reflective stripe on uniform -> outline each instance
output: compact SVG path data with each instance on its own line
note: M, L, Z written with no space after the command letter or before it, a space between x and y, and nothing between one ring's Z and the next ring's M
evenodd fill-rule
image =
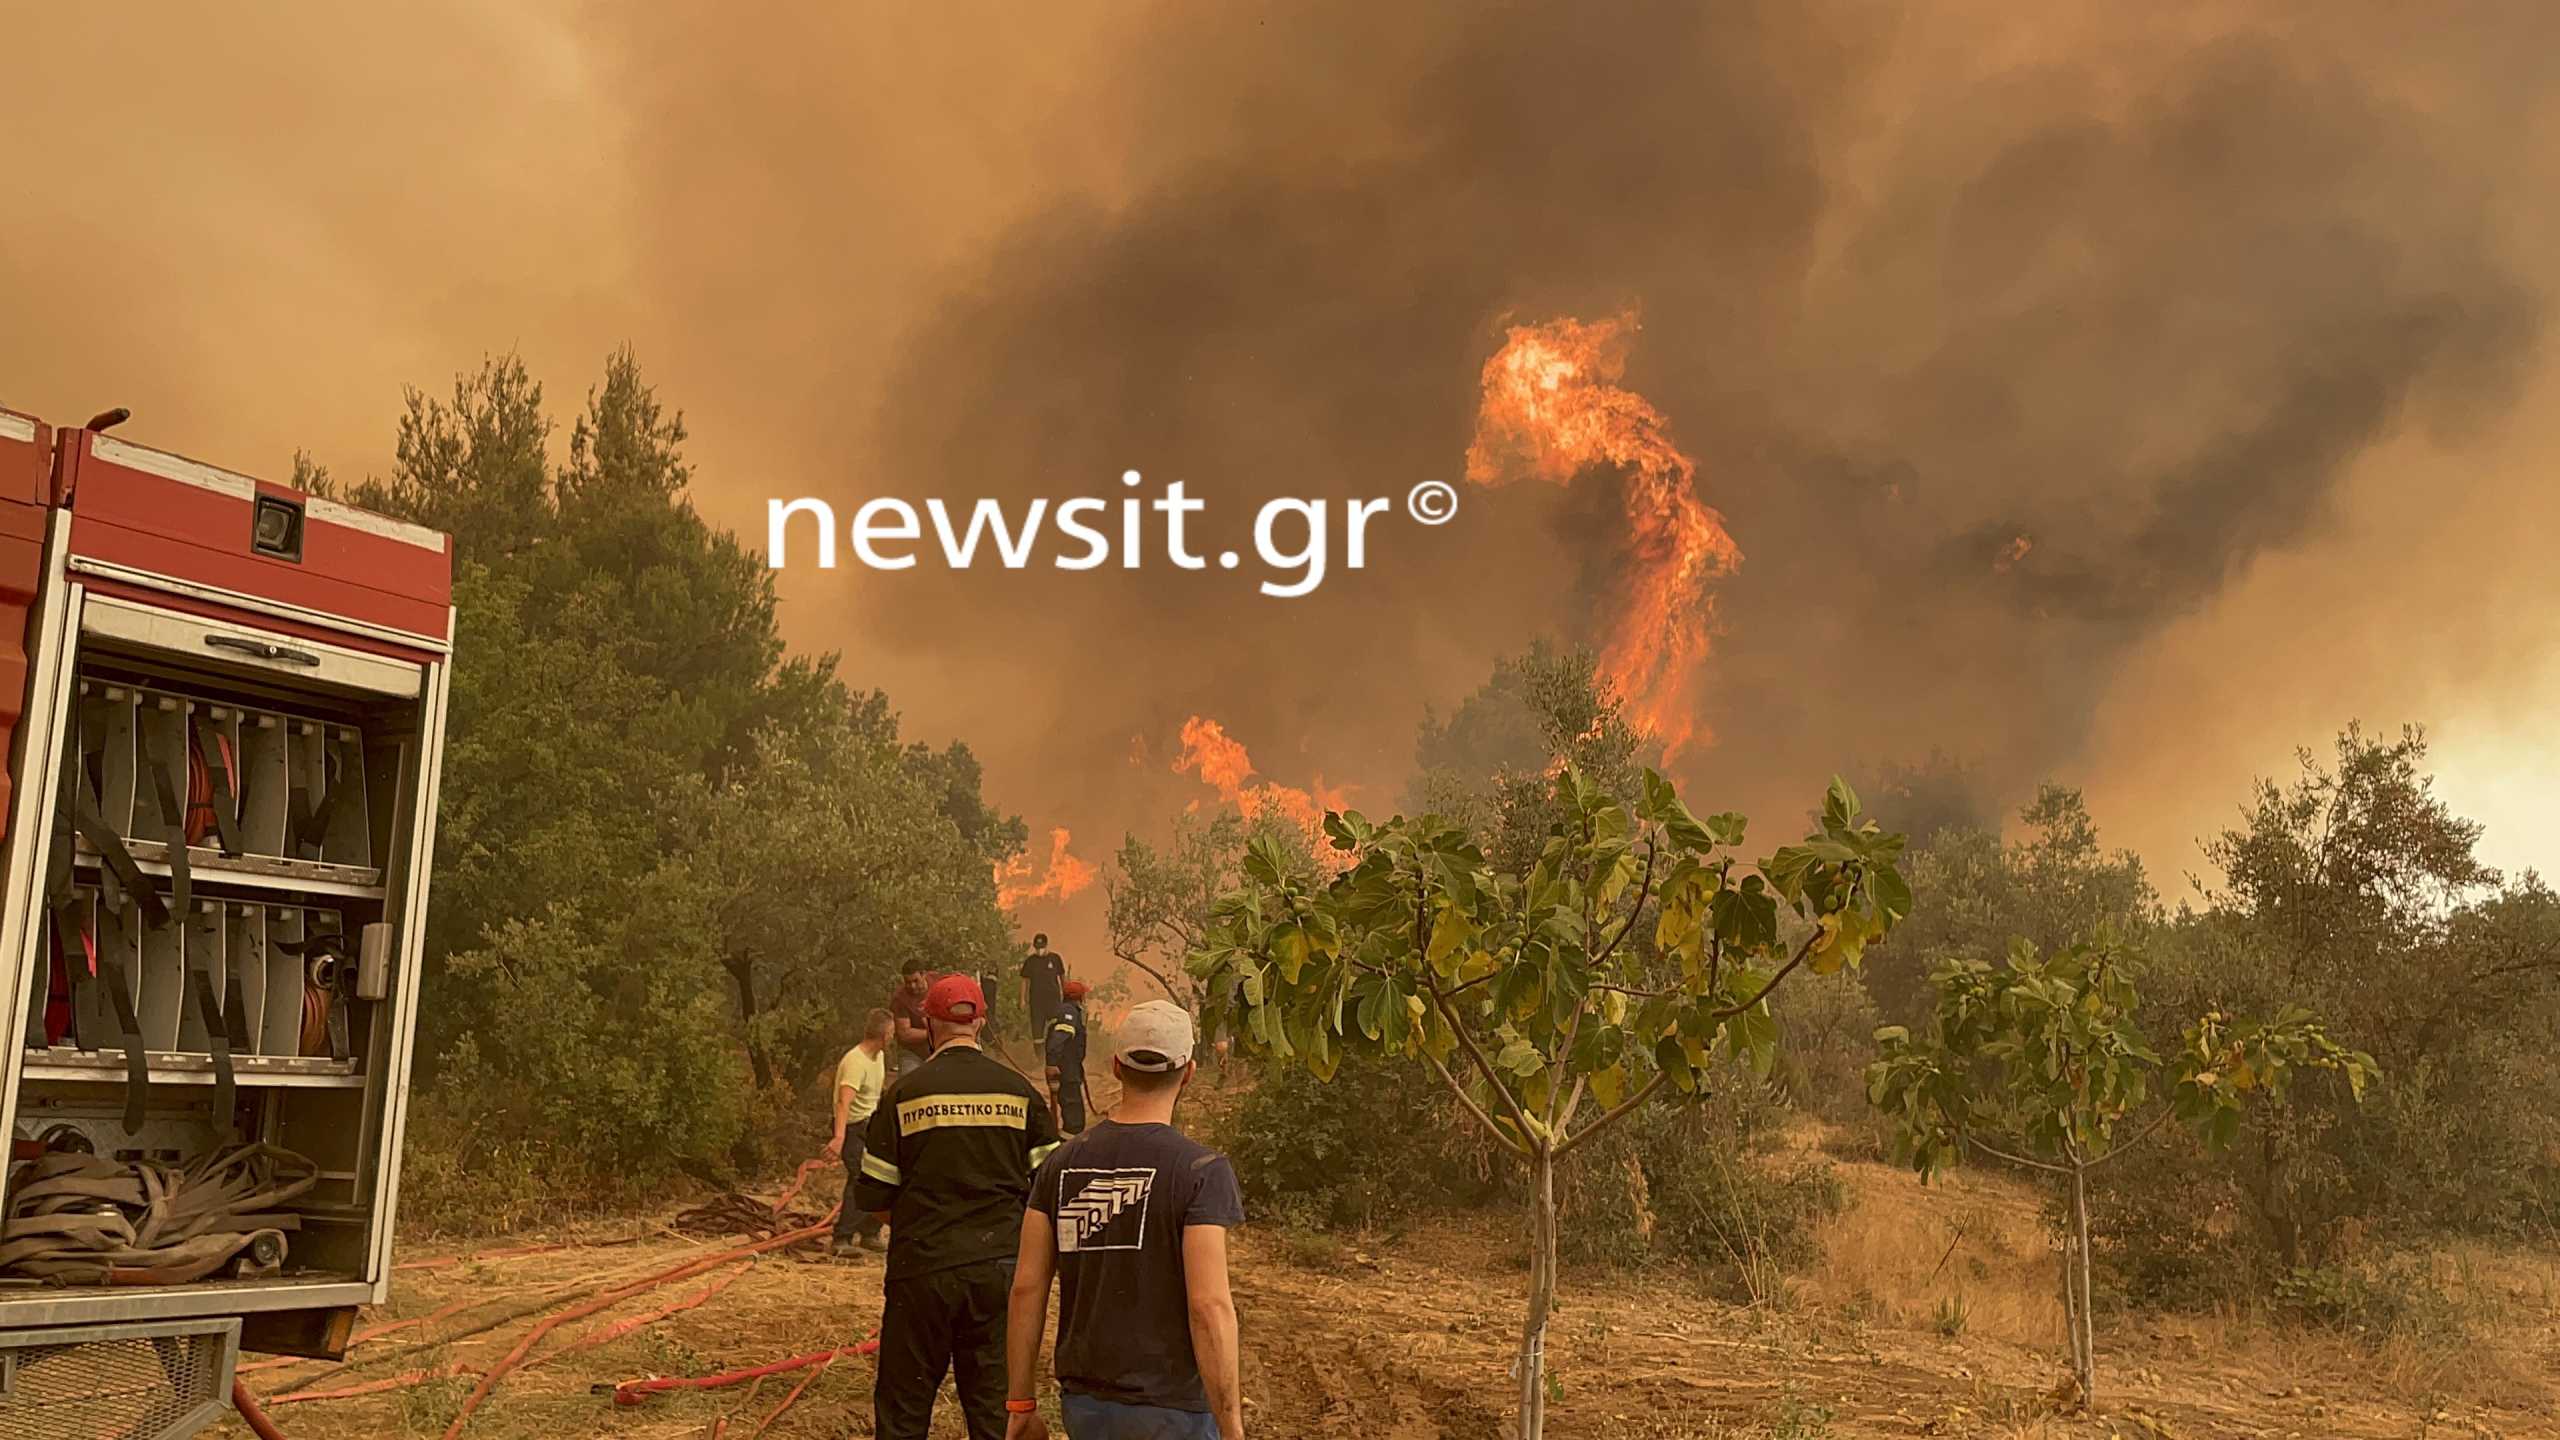
M930 1094L897 1103L896 1111L901 1135L911 1136L933 1129L960 1127L1028 1128L1028 1096L995 1093L973 1094Z
M865 1151L859 1168L864 1176L888 1186L896 1187L902 1184L902 1174L898 1167L876 1152Z

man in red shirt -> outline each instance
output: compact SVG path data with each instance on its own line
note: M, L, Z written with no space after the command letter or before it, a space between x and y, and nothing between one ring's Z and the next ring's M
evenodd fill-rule
M902 968L901 984L891 994L888 1006L893 1018L895 1044L891 1054L891 1070L893 1074L910 1071L930 1056L931 1044L925 1009L925 1000L935 976L921 960L910 960Z

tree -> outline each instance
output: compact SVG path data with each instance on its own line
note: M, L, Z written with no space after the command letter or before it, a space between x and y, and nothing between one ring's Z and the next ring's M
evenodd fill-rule
M1870 1099L1895 1123L1897 1152L1927 1179L1958 1160L1967 1147L2043 1176L2062 1188L2066 1211L2063 1288L2073 1370L2083 1405L2095 1405L2089 1193L2092 1173L2132 1151L2172 1119L2194 1128L2217 1153L2233 1141L2250 1102L2281 1098L2297 1071L2337 1071L2359 1098L2377 1072L2371 1057L2338 1046L2307 1012L2290 1008L2268 1022L2243 1022L2215 1010L2188 1023L2180 1048L2167 1061L2154 1051L2137 1018L2137 959L2104 930L2097 939L2040 956L2030 941L2014 941L2006 969L1971 960L1949 961L1930 977L1937 1005L1925 1040L1896 1025L1875 1032L1882 1055L1869 1070Z
M391 476L354 487L354 500L455 534L458 634L426 965L436 1002L421 1018L421 1078L478 1141L554 1138L594 1171L643 1184L671 1166L743 1153L756 1107L778 1103L778 1084L845 1040L906 958L994 955L1006 942L989 867L1021 845L1022 825L985 805L978 765L966 747L904 744L885 695L849 693L831 656L787 657L778 631L773 572L691 506L683 417L662 406L627 349L610 357L555 466L541 390L513 356L457 380L449 402L411 393ZM316 491L332 488L318 467L301 462L296 474Z
M1935 830L1911 851L1905 867L1919 901L1894 950L1864 973L1880 1013L1889 1020L1918 1025L1931 1005L1927 979L1936 966L1950 959L1998 953L2011 937L2023 937L2048 950L2107 926L2137 941L2158 921L2159 903L2139 858L2128 851L2105 851L2080 790L2047 782L2018 814L2020 838L2006 842L1992 829L1959 828Z
M2560 910L2537 876L2504 877L2476 855L2481 825L2453 812L2432 789L2425 734L2413 727L2385 737L2348 725L2326 758L2305 750L2291 781L2260 780L2238 824L2207 841L2206 853L2223 880L2204 894L2209 908L2180 937L2192 952L2178 1003L2259 1014L2295 1002L2312 1008L2377 1055L2395 1082L2377 1104L2355 1112L2336 1086L2305 1086L2272 1112L2234 1164L2241 1207L2278 1266L2288 1269L2331 1261L2349 1219L2404 1231L2516 1229L2551 1211L2551 1154L2560 1126L2536 1094L2560 1029Z
M1208 812L1186 811L1176 817L1171 840L1159 849L1133 834L1126 836L1105 885L1107 899L1106 932L1113 955L1149 977L1173 1002L1198 1010L1198 986L1185 967L1191 955L1206 944L1218 900L1241 884L1248 842L1265 840L1292 873L1312 877L1315 867L1302 830L1291 820L1269 811L1250 820L1231 807Z
M1872 778L1862 778L1858 788L1870 802L1880 820L1914 837L1916 846L1926 846L1944 831L1996 831L1999 821L1997 805L1984 803L1988 788L1979 766L1935 747L1923 761L1888 761L1878 765Z
M1433 815L1375 823L1354 811L1327 814L1324 832L1350 863L1321 886L1265 839L1248 845L1243 886L1217 903L1208 940L1189 965L1206 990L1205 1028L1329 1079L1348 1049L1411 1056L1428 1063L1486 1137L1527 1168L1532 1268L1518 1360L1520 1436L1538 1440L1547 1399L1544 1341L1558 1273L1557 1166L1657 1094L1700 1095L1719 1049L1766 1075L1778 1040L1768 996L1801 968L1828 974L1853 965L1908 912L1911 897L1894 864L1904 840L1859 820L1856 796L1835 780L1814 834L1751 865L1741 859L1745 819L1730 812L1699 821L1658 773L1641 771L1633 808L1574 766L1550 781L1554 821L1540 849L1517 865L1491 858L1480 834ZM1634 934L1650 900L1656 917L1649 934ZM1585 1124L1586 1097L1601 1109Z
M1557 650L1541 639L1520 656L1497 661L1490 679L1445 719L1427 709L1416 738L1416 775L1408 801L1419 812L1439 814L1484 836L1488 852L1505 864L1523 868L1532 862L1554 823L1552 779L1563 765L1576 766L1604 791L1630 803L1638 796L1641 770L1660 761L1661 745L1626 719L1624 705L1587 650Z

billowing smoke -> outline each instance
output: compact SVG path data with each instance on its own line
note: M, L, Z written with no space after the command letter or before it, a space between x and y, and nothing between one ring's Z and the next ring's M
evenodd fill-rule
M2529 711L2553 572L2525 538L2552 516L2537 346L2559 234L2544 74L2559 10L2546 5L2236 4L1316 4L937 9L422 5L392 20L340 5L135 18L56 7L7 22L25 52L0 257L0 400L54 414L133 404L139 438L281 474L304 443L346 475L383 467L399 391L520 347L564 410L625 339L690 421L706 509L757 536L768 498L1111 496L1128 468L1212 502L1194 551L1242 547L1253 508L1272 496L1402 496L1419 480L1463 482L1485 365L1516 327L1637 314L1620 383L1659 414L1745 562L1716 580L1687 767L1713 804L1784 812L1833 770L1944 751L1995 801L2044 774L2141 776L2133 801L2210 819L2243 778L2360 708L2382 725L2475 703ZM1091 860L1203 793L1172 766L1188 716L1215 716L1269 784L1348 784L1356 804L1400 794L1422 704L1453 702L1538 632L1610 647L1632 560L1624 477L1601 468L1566 485L1466 486L1452 524L1380 520L1365 569L1292 601L1257 595L1249 570L788 572L785 623L894 695L916 729L974 743L999 800Z
M1766 806L1811 793L1829 768L1945 747L2003 793L2073 759L2119 658L2266 556L2319 535L2358 456L2406 426L2457 434L2509 404L2539 328L2540 304L2501 258L2487 210L2505 170L2465 124L2430 116L2353 27L2120 32L2093 14L2038 25L1776 4L1593 12L1583 7L1311 8L1266 26L1174 13L1127 60L1139 152L1217 135L1110 207L1061 202L1012 225L898 349L876 463L847 482L928 485L953 496L1103 493L1124 467L1184 480L1233 524L1269 495L1399 495L1417 478L1455 476L1470 435L1478 370L1511 323L1641 308L1626 383L1663 411L1750 563L1723 582L1700 719L1719 742L1688 763ZM876 585L869 614L888 644L1069 698L1059 750L1103 754L1205 707L1265 748L1305 740L1335 773L1397 762L1418 700L1457 693L1534 629L1610 646L1605 576L1628 563L1625 511L1603 476L1568 493L1472 492L1458 524L1386 536L1366 573L1280 603L1223 574L909 576Z

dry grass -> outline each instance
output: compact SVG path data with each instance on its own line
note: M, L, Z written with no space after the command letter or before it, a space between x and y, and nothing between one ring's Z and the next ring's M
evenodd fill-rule
M2533 1413L2551 1408L2560 1371L2560 1254L2542 1249L2464 1241L2429 1255L2421 1275L2447 1302L2441 1321L2381 1336L2327 1333L2279 1322L2262 1311L2198 1315L2100 1317L2100 1386L2120 1402L2196 1397L2203 1390L2241 1404L2301 1406L2315 1423L2329 1413L2322 1394L2396 1398L2425 1418L2481 1410ZM1816 1312L1842 1316L1987 1370L1998 1357L2048 1359L2059 1374L2063 1327L2056 1254L2039 1191L2015 1178L1977 1169L1960 1170L1924 1187L1908 1170L1872 1161L1835 1161L1850 1204L1819 1230L1821 1259L1789 1283ZM2000 1412L2006 1403L1988 1396L1960 1422L1969 1432L2028 1440L2088 1434L2084 1421ZM1811 1129L1791 1137L1792 1149L1814 1149L1827 1137ZM2449 1422L2434 1422L2439 1436L2475 1433Z
M2448 1307L2440 1322L2377 1336L2336 1333L2280 1323L2259 1312L2155 1319L2142 1327L2149 1350L2184 1356L2222 1355L2275 1388L2290 1388L2289 1376L2353 1377L2380 1393L2405 1397L2429 1412L2447 1406L2532 1410L2552 1403L2551 1376L2560 1373L2560 1255L2522 1247L2461 1240L2425 1257L2421 1275L2444 1295Z
M2124 1317L2100 1329L2102 1417L2059 1414L2060 1324L2053 1255L2033 1187L1974 1170L1929 1187L1885 1164L1847 1160L1837 1166L1851 1205L1822 1229L1820 1262L1789 1281L1790 1303L1743 1308L1714 1302L1678 1272L1571 1272L1549 1345L1564 1386L1555 1431L1618 1440L1882 1440L1889 1436L1989 1437L1996 1440L2202 1440L2230 1436L2332 1440L2444 1440L2552 1436L2560 1370L2560 1255L2486 1246L2453 1247L2435 1258L2435 1281L2455 1302L2461 1324L2381 1339L2304 1332L2252 1314ZM1257 1434L1279 1438L1357 1434L1385 1440L1486 1440L1501 1433L1521 1293L1516 1220L1486 1215L1432 1221L1391 1239L1254 1227L1239 1238L1236 1285L1246 1320L1246 1383ZM544 1440L573 1435L692 1440L725 1413L739 1437L788 1389L677 1396L618 1410L590 1387L641 1374L701 1374L858 1338L878 1316L880 1266L767 1255L710 1304L511 1378L467 1432L475 1440ZM466 1296L476 1307L449 1322L382 1342L454 1335L469 1319L544 1294L582 1294L712 1249L633 1220L533 1238L585 1241L585 1248L404 1274L386 1319L425 1314ZM471 1382L448 1379L395 1395L291 1408L283 1420L296 1440L437 1436ZM776 1440L834 1440L867 1433L870 1365L833 1367L768 1434ZM525 1330L524 1320L380 1360L364 1374L488 1362ZM269 1395L318 1376L321 1366L252 1375ZM957 1440L958 1417L944 1405L935 1440ZM594 1242L638 1233L648 1238L607 1250ZM1962 1306L1962 1326L1940 1323L1948 1306Z
M1910 1172L1871 1162L1841 1162L1837 1170L1853 1203L1820 1230L1821 1261L1798 1282L1812 1299L1880 1325L1911 1330L1937 1327L1941 1316L1960 1310L1965 1334L2026 1345L2053 1344L2063 1333L2057 1262L2033 1192L1998 1177L1958 1171L1924 1187Z

